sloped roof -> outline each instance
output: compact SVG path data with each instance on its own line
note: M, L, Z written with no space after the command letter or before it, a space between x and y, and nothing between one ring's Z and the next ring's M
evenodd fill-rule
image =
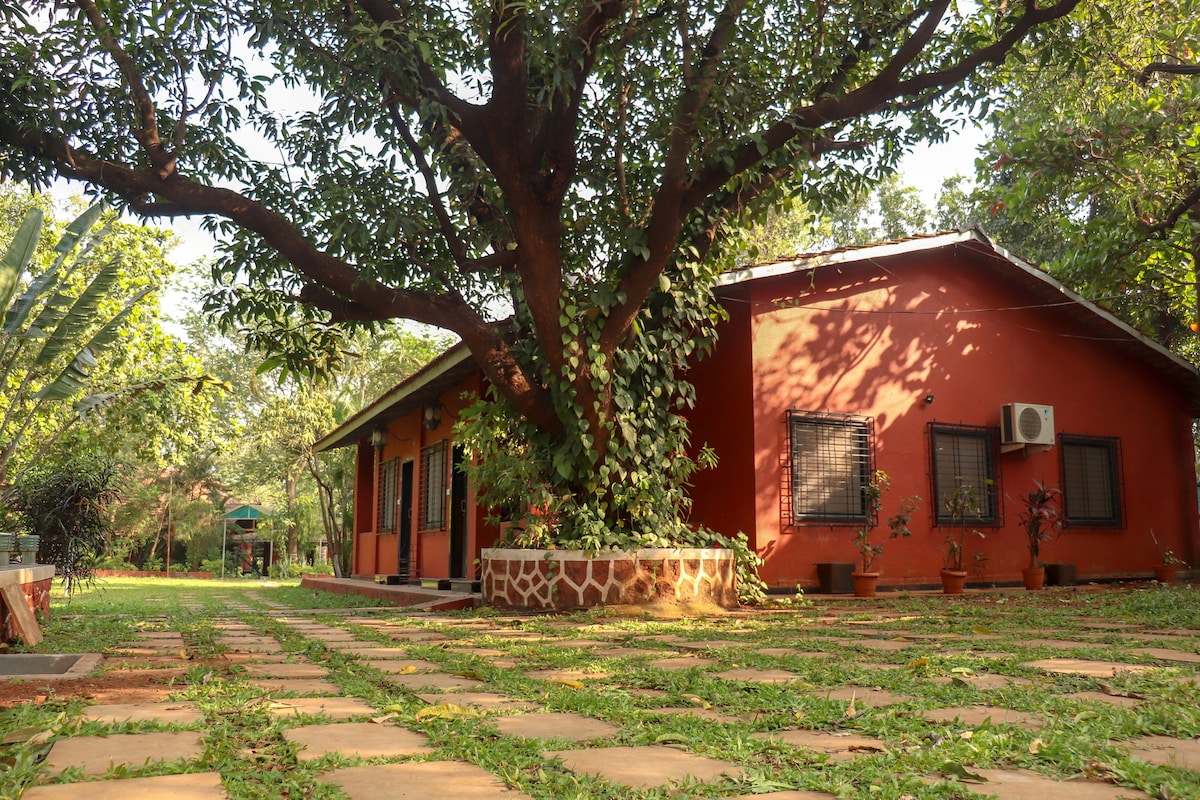
M1054 306L1083 326L1149 364L1180 384L1188 395L1194 416L1200 416L1200 373L1193 364L1119 319L1114 314L1066 287L1048 273L997 245L978 227L918 236L881 243L844 247L816 253L798 255L727 272L720 276L715 291L719 296L724 289L749 282L845 264L952 248L963 248L979 256L981 261L1028 292L1041 303Z
M369 437L377 421L395 419L436 400L440 393L471 374L475 370L474 362L466 346L460 342L449 348L416 372L352 416L346 421L314 444L314 451L319 452L355 444L362 438Z
M250 503L242 503L233 507L222 515L224 519L257 519L262 516L269 516L272 510L267 507L262 505Z

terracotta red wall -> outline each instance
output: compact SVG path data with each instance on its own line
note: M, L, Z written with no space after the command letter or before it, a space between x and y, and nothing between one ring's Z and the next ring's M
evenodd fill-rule
M750 536L756 528L754 457L753 365L749 356L751 345L750 306L743 302L726 301L725 306L729 313L729 320L721 326L719 343L710 356L698 362L685 376L696 388L697 404L688 414L694 453L703 445L711 446L719 455L716 469L697 471L692 480L693 507L690 521L730 535L740 531Z
M378 465L395 458L400 466L411 460L414 464L414 491L410 564L410 577L444 578L450 576L449 496L446 500L447 529L422 531L420 527L421 450L440 441L447 442L446 479L449 488L454 425L469 402L462 397L464 392L479 392L482 378L474 376L460 382L437 397L443 408L440 426L431 432L422 423L423 406L387 424L387 442L379 456L369 445L359 448L359 475L371 474L371 482L365 487L360 483L356 495L356 521L361 517L370 519L368 530L357 533L355 541L355 574L362 576L395 573L398 560L399 533L377 533L379 509L375 500L378 483ZM483 511L475 507L473 487L468 486L468 506L464 573L469 577L474 577L480 548L492 544L499 532L485 523Z
M693 422L694 439L710 441L715 408L729 407L731 417L752 419L754 505L752 527L757 548L766 559L762 577L772 586L813 585L817 561L854 562L853 527L790 526L781 516L782 461L787 451L786 413L790 408L870 415L875 418L877 466L893 478L880 515L885 521L902 497L915 494L925 498L908 539L888 541L878 565L885 584L935 583L942 560L942 535L932 524L928 422L997 426L1002 403L1023 402L1055 406L1055 432L1121 437L1126 526L1122 529L1071 530L1043 547L1042 560L1076 563L1081 578L1149 571L1158 558L1148 531L1190 563L1197 561L1196 486L1188 407L1178 387L1137 359L1072 321L1062 309L996 310L1034 305L1030 295L971 259L927 254L874 265L847 265L820 271L814 287L807 274L760 280L736 288L746 302L731 302L731 336L721 338L717 357L696 371L703 410ZM991 530L979 547L988 557L985 580L1015 581L1028 558L1017 499L1036 479L1060 485L1059 447L1044 453L998 455L1004 528ZM733 492L746 480L738 471L743 440L729 445L733 458L696 495L696 517L746 529ZM753 358L752 406L748 412L736 372L738 360ZM740 327L738 305L750 316L748 333ZM746 431L740 420L717 437ZM884 541L885 527L874 532Z

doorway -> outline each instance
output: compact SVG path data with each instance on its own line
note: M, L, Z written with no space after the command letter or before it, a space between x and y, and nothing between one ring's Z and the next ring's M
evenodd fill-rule
M464 578L466 574L467 513L467 477L462 468L464 457L464 450L460 445L455 445L452 452L451 479L450 548L450 579Z
M415 461L407 460L402 464L400 478L398 515L398 556L397 573L401 582L407 582L410 577L410 563L412 539L414 500L414 481Z

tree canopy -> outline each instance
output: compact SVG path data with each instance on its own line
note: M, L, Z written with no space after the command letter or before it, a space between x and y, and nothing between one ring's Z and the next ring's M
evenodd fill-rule
M676 371L711 341L708 295L714 248L732 222L786 195L837 202L892 166L910 142L939 136L980 92L975 79L998 66L1016 45L1070 12L1079 0L958 5L947 0L850 0L844 3L705 0L672 3L383 0L172 4L139 0L80 0L75 3L32 2L28 20L9 10L0 37L0 174L38 183L59 176L86 182L145 216L203 214L224 241L214 302L293 369L305 370L340 351L336 323L408 318L458 333L493 386L546 481L589 507L582 516L603 526L660 527L677 502L686 429L677 413L691 398ZM315 107L287 115L274 109L280 86L312 93Z
M1200 278L1200 67L1196 50L1200 45L1200 21L1194 3L1181 0L1129 3L1093 0L1039 49L1012 63L1000 77L1003 101L991 118L996 131L986 149L980 189L990 197L993 225L1011 247L1051 269L1060 278L1115 310L1165 344L1179 348L1189 344L1200 321L1196 288Z

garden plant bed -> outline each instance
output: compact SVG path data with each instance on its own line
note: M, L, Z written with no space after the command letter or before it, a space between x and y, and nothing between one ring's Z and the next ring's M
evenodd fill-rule
M732 551L720 549L682 548L678 549L659 548L634 551L609 551L593 554L570 550L483 549L482 589L485 602L498 608L537 610L572 610L618 605L634 605L665 601L669 602L709 604L722 608L736 608L738 604L735 581L735 560Z

